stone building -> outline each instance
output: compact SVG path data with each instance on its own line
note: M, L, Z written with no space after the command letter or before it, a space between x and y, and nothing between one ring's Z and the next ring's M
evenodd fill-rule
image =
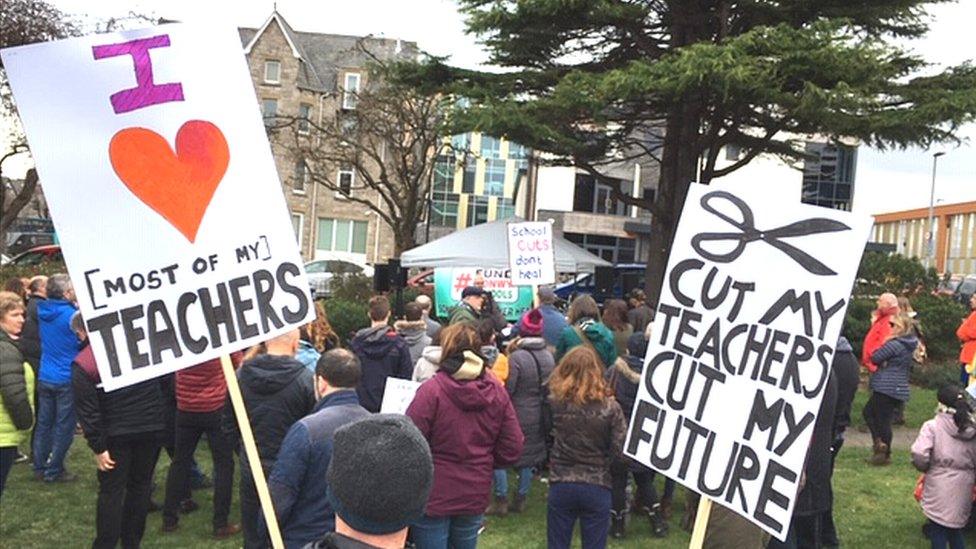
M348 36L295 31L275 10L259 29L240 28L239 32L250 69L258 100L265 119L272 125L277 116L307 118L321 125L341 113L356 108L355 92L365 86L369 77L365 67L368 58L363 49L382 59L416 56L418 51L415 43L393 39ZM344 198L342 193L333 192L320 185L310 184L306 163L286 148L287 129L268 132L278 171L304 259L340 258L362 263L385 262L393 253L392 231L367 207ZM336 180L353 186L354 171L337 169ZM298 120L298 132L303 127Z

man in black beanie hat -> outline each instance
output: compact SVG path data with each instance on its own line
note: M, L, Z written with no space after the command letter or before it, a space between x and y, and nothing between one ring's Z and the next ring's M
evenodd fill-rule
M405 415L379 414L343 426L335 432L333 451L327 474L328 484L327 497L336 514L336 531L328 534L318 541L307 545L305 549L399 549L405 546L408 525L423 515L432 484L433 465L428 443L416 427Z

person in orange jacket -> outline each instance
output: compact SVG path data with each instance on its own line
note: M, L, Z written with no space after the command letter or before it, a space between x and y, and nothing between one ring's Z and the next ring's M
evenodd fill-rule
M877 308L872 314L872 324L865 337L862 348L861 364L872 374L879 368L871 360L870 356L886 342L891 331L889 323L892 317L899 312L897 297L891 293L882 293L877 300Z
M961 365L960 381L963 387L968 387L971 375L976 376L976 372L968 370L973 362L976 354L976 293L970 299L969 304L972 311L968 317L963 322L957 330L956 334L962 344L962 346L959 358Z

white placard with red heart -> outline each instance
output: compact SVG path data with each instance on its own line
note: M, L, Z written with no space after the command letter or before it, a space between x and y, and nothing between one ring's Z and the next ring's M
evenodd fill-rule
M106 390L117 389L259 343L314 319L309 289L248 68L236 30L179 25L91 36L2 50L2 56L78 298Z

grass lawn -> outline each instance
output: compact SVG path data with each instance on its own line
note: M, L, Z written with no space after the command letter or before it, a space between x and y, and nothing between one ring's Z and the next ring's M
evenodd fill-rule
M893 455L893 466L873 469L862 462L870 450L862 448L845 448L841 453L835 475L835 516L844 547L856 548L921 548L929 546L919 531L924 518L912 496L916 474L910 464L906 452L896 451ZM48 485L29 480L30 468L25 465L14 465L0 508L0 548L88 547L93 539L96 490L95 470L90 452L81 438L77 438L69 456L69 468L81 477L77 483L61 485ZM535 483L527 513L503 518L490 518L479 545L485 548L508 548L525 549L545 547L545 484ZM195 497L203 508L181 519L181 528L176 534L160 534L161 516L158 512L149 516L143 547L240 547L241 537L217 543L210 536L211 490L197 491ZM667 548L687 547L690 536L677 527L685 497L679 487L670 536L661 540L652 538L646 521L631 522L628 539L619 542L611 541L610 547L622 548L655 547ZM169 459L163 454L157 474L157 482L162 485ZM197 454L204 470L210 471L209 457L205 446ZM235 488L233 518L239 517L237 492ZM162 500L162 486L156 493L157 502Z

